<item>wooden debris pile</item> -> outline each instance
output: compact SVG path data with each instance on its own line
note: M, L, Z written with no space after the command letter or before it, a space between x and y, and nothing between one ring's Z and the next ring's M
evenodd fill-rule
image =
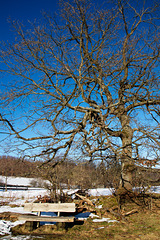
M76 198L75 198L74 202L76 203L76 212L79 213L86 211L91 212L96 212L95 207L95 206L91 200L85 196L83 196L77 193L75 193Z

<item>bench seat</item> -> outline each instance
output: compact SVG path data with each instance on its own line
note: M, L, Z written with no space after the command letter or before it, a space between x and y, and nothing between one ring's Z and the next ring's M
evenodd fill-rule
M24 214L18 217L20 218L17 219L22 220L31 221L35 222L33 221L40 222L74 222L75 218L76 217L62 217L64 216L58 217L42 216L33 215L29 214Z

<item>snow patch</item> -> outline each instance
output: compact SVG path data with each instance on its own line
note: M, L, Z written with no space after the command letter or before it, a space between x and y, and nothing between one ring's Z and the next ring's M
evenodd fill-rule
M25 221L18 221L12 222L8 221L0 220L0 235L3 235L10 234L10 229L13 227L17 226L17 225L25 223Z
M95 214L91 213L90 216L92 218L99 218L99 216Z
M109 218L103 218L101 219L93 219L93 222L109 222L107 223L119 222L116 220L112 220Z
M104 188L99 188L95 189L90 189L88 192L89 195L94 196L105 196L112 195L114 191L114 189Z

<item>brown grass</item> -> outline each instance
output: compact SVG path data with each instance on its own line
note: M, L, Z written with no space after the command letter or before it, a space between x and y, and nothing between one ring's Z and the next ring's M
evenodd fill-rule
M131 215L127 216L123 220L119 217L117 222L113 223L101 222L102 223L93 222L91 218L85 221L83 225L76 225L68 229L68 231L54 229L54 231L47 236L43 236L43 240L51 240L55 239L62 240L95 240L93 239L99 240L103 239L110 240L130 240L135 239L148 240L152 239L153 240L160 240L160 208L157 206L160 206L160 200L158 199L152 201L152 209L150 209L150 205L139 206L132 201L129 200L125 201L121 207L121 210L118 210L118 200L114 197L100 197L95 204L99 205L102 204L103 208L97 210L97 214L103 217L107 217L111 219L117 219L111 214L106 210L111 208L118 212L123 214L133 209L137 209L139 211Z

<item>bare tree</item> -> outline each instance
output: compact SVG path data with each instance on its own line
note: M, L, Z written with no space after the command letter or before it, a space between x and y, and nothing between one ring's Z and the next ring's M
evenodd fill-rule
M13 147L13 137L15 137L14 144L17 150L23 152L24 157L45 157L51 161L58 155L63 155L61 162L70 154L81 155L85 159L107 159L114 157L121 165L121 176L120 187L130 190L132 186L132 173L139 160L143 158L158 161L159 157L159 106L160 102L159 87L159 20L156 14L158 6L151 4L146 6L141 0L136 6L136 0L132 5L132 1L118 0L111 4L105 1L104 6L99 8L86 0L63 1L61 12L55 17L45 15L43 24L32 24L30 31L17 22L12 23L17 35L15 43L1 47L0 57L3 69L1 70L4 79L9 85L9 91L2 94L1 103L3 107L0 117L1 123L7 128Z

